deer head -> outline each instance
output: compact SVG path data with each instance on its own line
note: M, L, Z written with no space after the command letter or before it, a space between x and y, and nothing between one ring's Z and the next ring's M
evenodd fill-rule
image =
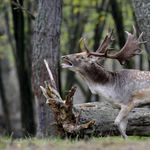
M124 31L127 33L128 37L126 42L123 48L117 53L113 55L111 55L107 54L108 51L113 50L115 49L113 48L108 48L108 45L116 39L111 39L111 37L113 33L114 27L112 30L110 34L109 33L109 29L107 33L107 34L102 43L99 47L96 52L91 52L87 47L84 39L84 46L86 51L83 51L80 45L82 38L80 39L79 43L79 47L81 51L81 53L77 53L69 55L63 56L62 55L62 59L68 64L64 64L63 62L62 67L64 68L68 68L73 71L76 72L82 71L83 69L88 67L92 69L92 64L95 63L102 67L99 63L100 61L101 60L105 58L117 59L120 63L122 65L124 64L125 60L130 60L133 56L142 54L143 51L139 48L140 45L147 42L148 41L140 42L140 40L143 34L143 31L137 40L134 39L136 35L136 31L134 26L133 25L134 32L133 34L129 33L130 32ZM139 53L134 52L137 50L141 50L141 52Z

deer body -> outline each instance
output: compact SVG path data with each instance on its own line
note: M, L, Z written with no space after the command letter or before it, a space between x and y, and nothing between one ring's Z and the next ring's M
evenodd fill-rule
M114 72L110 72L106 70L105 70L107 78L104 84L103 82L103 78L101 82L101 75L97 76L97 82L95 82L95 78L88 78L88 76L86 80L84 75L84 79L92 93L93 94L97 94L102 97L107 101L117 108L120 109L122 105L130 105L132 99L133 106L138 106L143 105L149 103L150 105L150 72L135 70L123 70ZM92 71L93 70L89 71L92 72Z
M128 60L132 57L142 53L135 53L136 50L140 48L138 46L146 42L138 42L142 36L142 33L138 40L134 40L136 32L134 27L134 34L132 35L127 32L128 36L128 39L124 47L117 54L113 55L107 55L108 48L108 44L114 40L111 40L112 31L110 36L107 35L97 51L95 53L89 51L84 42L84 45L87 52L85 52L81 49L80 44L81 40L79 41L79 45L81 53L72 54L61 57L68 64L62 64L62 68L67 68L75 72L81 76L85 81L93 94L97 94L102 97L107 101L120 110L118 115L115 120L115 124L118 128L123 138L127 139L126 131L127 121L127 117L129 113L135 106L146 105L150 105L150 72L146 71L132 70L126 69L119 71L108 71L102 66L98 63L105 57L115 59L117 59L122 65L124 60Z

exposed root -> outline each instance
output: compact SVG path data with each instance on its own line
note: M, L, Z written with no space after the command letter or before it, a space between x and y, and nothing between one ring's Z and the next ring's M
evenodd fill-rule
M90 121L89 123L78 125L77 125L63 124L63 126L64 130L70 133L74 133L72 134L79 132L80 132L84 129L86 129L93 125L95 122L94 120Z

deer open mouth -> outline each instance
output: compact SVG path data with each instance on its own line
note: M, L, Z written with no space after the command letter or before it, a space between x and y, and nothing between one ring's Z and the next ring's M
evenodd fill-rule
M63 59L66 63L63 63L61 64L63 68L69 68L72 67L72 63L66 59L64 58ZM66 64L67 63L67 64Z

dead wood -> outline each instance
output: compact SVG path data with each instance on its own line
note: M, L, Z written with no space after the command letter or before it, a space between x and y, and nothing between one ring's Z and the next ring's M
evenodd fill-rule
M69 136L74 137L79 136L77 137L82 137L85 135L102 136L106 136L119 135L119 131L118 130L114 125L114 121L119 111L119 110L110 107L97 102L80 104L78 105L73 105L73 97L76 90L75 86L71 88L71 89L68 93L65 100L62 100L62 99L57 91L53 89L50 85L45 82L45 88L41 87L43 94L45 97L47 101L45 102L48 104L52 107L56 122L50 125L56 125L57 127L57 133L62 137ZM128 118L129 119L127 129L127 135L149 136L150 136L150 109L146 108L136 108L131 111Z

